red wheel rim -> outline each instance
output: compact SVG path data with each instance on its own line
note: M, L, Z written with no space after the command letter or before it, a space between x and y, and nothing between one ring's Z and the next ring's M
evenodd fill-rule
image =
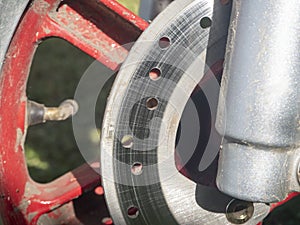
M34 53L39 43L48 37L58 37L63 38L102 63L109 68L114 70L122 63L129 51L120 45L135 41L143 30L147 28L149 24L113 0L66 1L54 0L35 0L27 9L19 24L6 55L6 59L2 69L0 83L0 149L1 153L0 162L0 192L1 196L0 209L4 224L22 225L26 224L31 225L37 224L39 219L42 215L48 219L49 223L79 224L72 200L91 190L96 189L96 195L102 196L100 207L105 207L104 202L99 175L93 169L86 165L68 173L48 184L39 184L33 181L28 174L24 151L24 144L26 133L26 83ZM104 218L105 224L111 224L107 209L103 208L99 215L99 221ZM293 193L285 201L273 205L273 209L297 195ZM117 54L113 58L109 53L113 48ZM94 21L89 20L87 15L92 16Z
M113 0L82 1L36 0L27 9L19 24L6 55L6 59L2 69L1 79L0 102L0 125L1 157L0 162L1 174L0 185L1 201L0 206L3 222L7 224L28 224L32 225L37 224L40 217L47 220L49 224L76 224L83 223L77 217L77 212L72 201L86 192L101 187L99 175L90 166L86 165L68 173L48 184L39 184L33 181L28 174L24 151L24 144L27 126L26 121L26 84L32 59L39 42L49 37L59 37L66 40L111 69L116 69L125 58L128 51L120 45L135 41L143 30L149 25L149 24ZM108 212L105 208L103 194L96 204L101 206L98 225L104 217L108 218ZM117 54L112 57L109 52L113 49Z

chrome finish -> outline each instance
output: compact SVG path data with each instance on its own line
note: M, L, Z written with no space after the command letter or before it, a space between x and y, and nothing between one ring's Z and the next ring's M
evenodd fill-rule
M290 190L290 180L295 178L295 171L290 171L289 167L297 162L291 156L300 143L300 125L299 121L300 91L300 31L299 27L300 21L300 1L296 0L287 1L283 0L272 1L258 0L235 0L233 8L225 61L225 67L222 82L216 126L219 133L223 135L229 144L223 144L217 181L221 191L240 199L252 201L272 202L282 200Z
M192 91L212 65L224 56L231 5L223 5L220 1L206 0L176 0L152 22L150 26L141 36L132 48L126 61L122 66L115 81L107 104L101 137L101 170L106 199L115 224L163 225L168 224L201 224L206 225L213 224L229 224L224 213L208 212L197 204L195 195L197 184L180 174L175 165L174 153L176 133L181 115ZM269 206L263 204L255 203L253 217L246 224L256 224L268 214ZM212 17L212 27L204 29L200 28L200 20L204 17ZM149 77L149 72L153 67L161 70L160 78L154 80ZM155 109L147 109L146 104L149 97L154 97L158 100ZM163 37L167 37L170 41L170 45L163 48L159 47L159 40ZM137 164L141 166L138 173L132 172L132 166ZM219 93L213 93L211 97L217 101ZM151 121L150 126L144 125L145 121ZM200 167L204 169L208 166L204 164ZM211 189L204 185L203 189ZM132 208L136 213L132 216ZM215 86L220 87L216 81ZM216 107L217 103L211 106Z
M227 179L222 184L218 183L219 187L227 191L232 196L238 195L242 199L248 201L273 202L277 202L287 197L288 192L299 191L299 185L297 181L297 165L299 164L300 148L287 150L277 149L266 149L255 146L248 146L235 143L229 143L224 145L220 155L219 164L218 182L223 179Z

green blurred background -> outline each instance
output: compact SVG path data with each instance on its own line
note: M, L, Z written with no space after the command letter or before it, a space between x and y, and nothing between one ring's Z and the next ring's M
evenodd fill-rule
M65 99L73 98L78 83L81 77L94 60L94 59L87 55L64 40L56 38L50 38L40 44L34 58L27 86L27 94L28 98L37 102L45 104L47 106L57 106ZM68 171L84 163L84 161L77 147L73 134L71 119L61 122L48 122L43 124L32 126L28 129L27 139L25 145L27 162L29 171L34 180L44 183L50 181ZM109 92L109 87L113 82L109 82L103 94L99 97L97 106L98 128L101 126L101 122L105 107L105 101ZM118 1L134 12L138 14L139 0L120 0ZM91 141L96 145L99 141L99 129L97 130L91 130L88 134ZM103 69L105 74L108 70Z
M81 51L71 45L65 41L57 38L52 38L43 42L39 47L36 53L33 63L30 76L28 81L27 92L29 99L42 103L48 106L57 106L64 100L68 98L73 98L76 87L82 75L94 60ZM28 166L29 171L33 179L39 182L48 182L84 163L84 160L79 151L73 136L72 124L70 119L62 122L49 122L44 124L33 126L29 128L25 147ZM278 208L274 214L268 217L265 224L272 225L295 225L300 224L300 211L297 206L300 205L298 198L290 202L288 206ZM106 99L111 83L106 87L107 91L100 96L97 106L97 113L100 121L104 111ZM138 14L139 0L119 0L119 2ZM91 141L97 145L99 141L100 134L99 130L91 130L88 135ZM100 122L98 128L102 125Z

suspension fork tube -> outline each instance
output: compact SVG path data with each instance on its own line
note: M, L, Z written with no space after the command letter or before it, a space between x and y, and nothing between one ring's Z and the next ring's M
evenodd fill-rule
M234 0L233 9L225 59L225 66L220 93L216 126L219 133L225 137L220 154L217 184L221 191L234 197L248 201L273 202L284 199L288 193L293 190L296 185L295 153L299 152L300 136L300 113L299 109L300 91L300 0L295 0Z

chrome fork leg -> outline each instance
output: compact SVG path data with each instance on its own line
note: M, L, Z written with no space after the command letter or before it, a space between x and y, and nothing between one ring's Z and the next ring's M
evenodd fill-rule
M298 151L300 142L300 113L299 108L300 104L300 0L234 0L234 4L229 32L222 85L219 99L218 114L216 125L217 129L224 137L224 141L220 155L217 183L220 190L225 193L239 199L258 202L272 202L282 200L292 188L296 178L296 172L292 164L296 163L293 156L294 152Z

